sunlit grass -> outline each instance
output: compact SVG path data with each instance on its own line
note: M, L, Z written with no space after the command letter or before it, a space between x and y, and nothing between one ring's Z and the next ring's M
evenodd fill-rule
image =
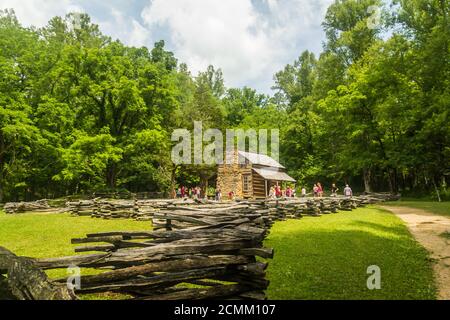
M306 217L300 220L292 220L276 223L265 245L275 248L275 258L269 262L268 274L271 284L267 292L269 299L434 299L436 290L428 254L412 237L402 221L391 213L374 208L366 208L353 211L323 216L318 218ZM371 264L381 267L381 290L368 290L366 282L368 278L367 269Z
M150 222L140 222L129 219L112 220L96 219L88 217L74 217L67 213L61 214L41 214L33 213L25 214L7 215L0 211L0 245L20 256L26 256L36 258L48 258L75 255L74 250L76 246L71 244L71 238L81 238L89 233L93 233L115 231L135 231L150 230L151 226ZM67 276L67 272L64 268L60 270L51 270L47 272L50 277L55 278L63 277ZM83 274L91 274L96 272L89 269L82 269Z
M272 282L267 292L269 299L435 299L435 290L430 263L425 250L413 240L406 228L400 220L388 212L373 208L370 208L313 218L307 218L276 223L265 245L275 248L275 258L269 261L268 278ZM89 233L116 231L150 230L150 222L139 222L131 220L105 220L86 217L72 217L68 214L36 214L6 215L0 212L0 246L4 246L18 255L34 257L55 257L73 255L75 246L70 243L70 239L84 236ZM368 275L366 271L369 265L379 265L382 273L382 290L369 291L366 286ZM120 295L85 295L82 299L119 299L124 297ZM68 276L65 269L48 272L52 278ZM85 274L96 272L92 270L83 270Z
M390 202L386 203L386 205L393 206L399 206L410 207L414 208L421 209L440 215L446 216L450 216L450 202L443 202L421 201L420 200L416 201L411 200L405 201L401 201L403 200L395 202Z

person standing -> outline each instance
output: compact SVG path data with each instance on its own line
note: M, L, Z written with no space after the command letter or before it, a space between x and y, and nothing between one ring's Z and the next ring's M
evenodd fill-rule
M331 189L331 197L337 197L337 193L339 190L336 186L335 182L334 184L333 182Z
M269 199L275 199L276 195L275 197L275 188L273 186L270 188L269 195Z
M289 198L292 196L292 190L290 186L288 186L286 190L286 197Z
M304 199L307 195L307 191L305 187L302 187L301 191L301 195Z
M317 183L318 190L318 194L319 198L322 198L323 196L324 191L322 186L320 182Z
M275 192L276 198L280 198L282 197L282 193L281 189L279 185L277 185L275 189Z
M319 194L318 193L319 189L317 185L318 184L314 184L313 190L314 196L314 198L318 197Z
M352 190L348 184L346 184L346 186L344 190L344 194L345 196L350 198L351 196L352 198L353 194Z
M219 202L221 201L221 197L222 197L221 193L221 189L220 188L216 188L215 196L215 200Z

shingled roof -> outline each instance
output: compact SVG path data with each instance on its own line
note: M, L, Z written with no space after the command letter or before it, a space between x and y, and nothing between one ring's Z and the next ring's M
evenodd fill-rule
M243 157L253 164L276 168L284 169L286 168L272 158L266 155L260 154L241 151L238 151L239 156Z
M271 168L253 168L253 170L266 180L279 181L294 182L295 184L296 180L295 179L289 176L289 175L282 171L278 171L277 169Z

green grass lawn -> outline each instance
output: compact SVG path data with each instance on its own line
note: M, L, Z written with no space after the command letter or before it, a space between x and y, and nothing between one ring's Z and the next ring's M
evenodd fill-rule
M275 249L275 258L269 262L268 277L271 282L267 292L268 299L434 299L436 292L431 265L426 250L415 241L401 220L389 212L374 208L363 208L354 211L322 216L318 218L306 217L300 220L292 220L276 223L265 245ZM374 264L381 268L381 290L368 290L366 285L368 277L367 268Z
M132 231L149 230L151 227L150 222L139 222L127 219L113 220L95 219L88 217L74 217L69 214L27 214L7 215L0 211L0 245L10 250L19 256L40 257L57 257L71 255L75 255L74 250L76 246L71 244L71 238L81 238L90 233L114 231ZM47 273L52 277L62 277L66 276L66 270L52 270ZM92 270L83 269L84 273L92 273Z
M440 215L446 216L450 216L450 202L436 202L415 200L400 200L402 201L392 202L387 202L386 205L393 206L400 206L416 208L421 209Z
M269 299L434 299L435 293L432 272L426 251L416 243L400 220L388 212L371 208L313 218L307 217L300 220L292 220L276 223L265 245L275 248L275 258L269 261L268 277L272 282L267 292ZM90 233L120 230L126 231L151 229L149 222L138 222L131 220L105 220L86 217L72 217L68 214L36 214L6 215L0 212L0 246L4 246L18 255L36 257L56 257L74 254L74 245L70 245L70 239ZM382 290L369 291L366 287L367 274L366 270L369 265L379 265L382 273ZM49 271L51 277L67 277L65 270ZM82 298L100 299L121 298L105 296L87 296ZM82 270L90 274L93 270Z

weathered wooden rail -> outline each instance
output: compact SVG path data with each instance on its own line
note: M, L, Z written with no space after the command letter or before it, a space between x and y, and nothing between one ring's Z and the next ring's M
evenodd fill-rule
M273 250L262 246L268 231L263 215L252 203L243 204L203 208L184 206L182 211L178 207L170 213L166 211L163 216L154 215L154 218L179 223L177 230L173 227L150 231L136 232L118 232L90 234L83 238L73 239L71 243L81 245L75 248L75 252L87 254L45 259L28 259L37 270L59 269L74 266L81 268L97 269L102 272L97 275L85 275L80 277L81 287L74 290L75 295L90 293L100 294L108 292L121 293L132 299L228 299L265 299L264 291L269 283L265 278L266 263L256 258L269 259L273 257ZM63 285L67 279L61 279L50 283ZM10 275L7 267L2 272Z
M14 202L6 203L3 208L6 214L14 214L27 212L31 212L42 211L51 210L51 208L47 202L47 200L37 200L39 201L29 202Z
M87 215L109 219L119 217L153 220L153 230L137 232L116 232L89 234L82 238L72 239L72 243L77 245L75 252L84 254L66 257L39 259L17 257L5 249L0 251L0 298L23 299L76 299L76 295L91 293L100 294L110 292L122 294L128 299L166 300L173 299L265 299L264 292L270 283L265 276L267 264L264 259L273 259L274 251L262 245L274 221L290 218L300 218L304 215L317 215L352 209L372 203L393 199L386 196L372 197L308 199L289 199L269 201L245 201L229 203L201 203L190 200L116 201L97 200L88 202L80 201L72 205L74 214ZM66 279L48 280L42 270L67 268L73 266L81 268L97 269L99 273L95 275L83 275L79 278L81 286L72 292L65 287Z
M89 216L96 218L112 219L119 218L132 218L138 220L152 220L156 229L161 227L161 220L165 220L161 215L171 216L175 212L183 218L173 219L168 219L171 224L170 228L183 228L190 224L187 220L195 218L196 214L207 208L212 216L216 211L224 218L227 214L219 208L228 208L227 212L233 215L248 215L255 210L265 218L272 221L283 220L287 218L300 218L305 215L318 216L322 214L336 213L338 211L351 211L359 207L380 202L399 199L399 196L384 194L374 194L365 196L351 197L301 198L287 198L263 201L245 201L218 203L213 201L195 201L190 199L178 200L97 200L79 201L66 203L72 215ZM239 206L251 205L241 211ZM270 227L270 222L266 222L266 227Z

